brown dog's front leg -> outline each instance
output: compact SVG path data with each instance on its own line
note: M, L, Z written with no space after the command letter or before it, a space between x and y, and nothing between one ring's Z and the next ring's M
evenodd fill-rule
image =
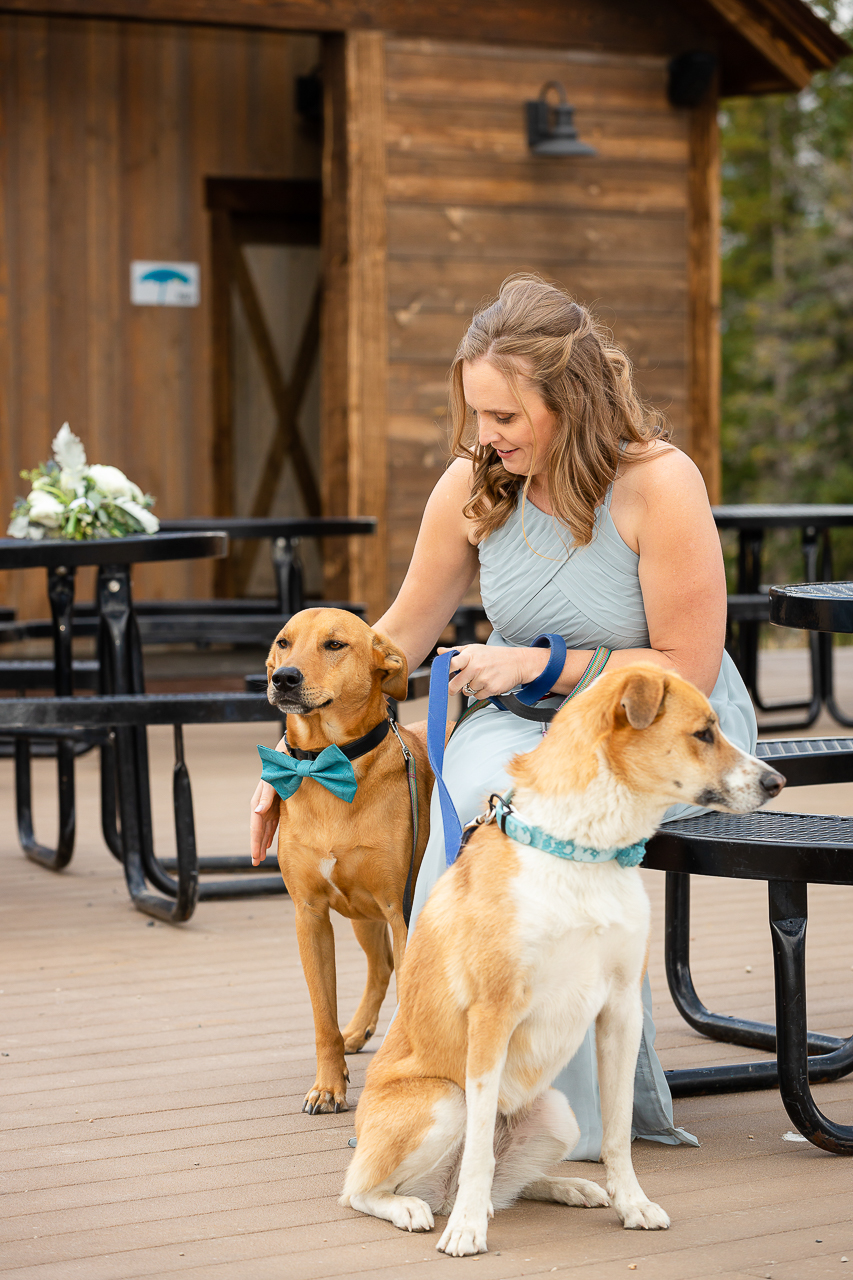
M382 921L352 920L353 931L367 958L368 968L366 986L357 1011L342 1032L345 1053L357 1053L375 1032L379 1013L393 969L393 961L388 934L388 926Z
M312 1114L347 1111L346 1087L349 1077L344 1058L344 1043L337 1022L337 1009L334 935L327 909L321 914L304 905L296 903L295 921L300 956L310 995L314 1020L317 1067L315 1083L306 1096L302 1111Z

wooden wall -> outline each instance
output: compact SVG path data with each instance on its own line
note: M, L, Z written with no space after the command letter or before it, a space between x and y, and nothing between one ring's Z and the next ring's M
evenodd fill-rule
M0 15L0 523L24 485L17 472L49 456L50 440L65 419L84 440L91 460L118 465L158 498L156 512L166 518L212 511L208 214L203 210L205 176L318 177L319 155L315 141L302 137L293 112L293 75L310 71L319 62L319 42L315 36L232 29ZM129 300L129 261L159 258L200 262L202 302L199 308L131 307ZM136 594L176 596L209 592L210 567L180 564L138 570ZM44 573L0 574L0 594L26 616L45 615Z
M668 415L678 445L690 448L686 411L688 388L688 224L689 112L672 110L665 97L667 58L468 45L422 40L386 41L386 97L389 375L388 390L388 576L392 594L404 577L425 500L447 462L446 373L471 312L513 271L532 270L560 282L608 323L633 360L642 394ZM528 150L523 106L550 78L564 82L581 138L599 149L596 158L541 158Z

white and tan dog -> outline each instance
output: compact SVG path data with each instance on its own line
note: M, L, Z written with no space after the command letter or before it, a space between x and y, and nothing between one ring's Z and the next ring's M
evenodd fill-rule
M642 1025L641 985L647 960L651 908L638 871L613 861L576 862L518 843L492 824L479 827L450 871L436 883L417 923L399 979L399 1012L370 1068L356 1115L357 1148L347 1175L341 1203L411 1231L432 1229L435 1213L451 1215L436 1248L457 1257L486 1251L488 1217L520 1196L586 1207L612 1204L625 1228L662 1229L670 1225L666 1212L646 1197L632 1168L630 1141L634 1076ZM513 804L523 821L556 839L594 850L625 848L652 835L669 804L680 801L730 812L750 812L783 788L784 778L724 739L709 701L688 681L645 663L608 673L558 713L546 738L533 752L515 758L509 771L516 783ZM595 1022L607 1191L586 1179L550 1176L547 1167L571 1153L580 1132L564 1095L548 1087Z

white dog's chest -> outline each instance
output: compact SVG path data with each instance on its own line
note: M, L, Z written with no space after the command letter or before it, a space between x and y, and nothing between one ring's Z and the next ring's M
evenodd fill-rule
M510 1043L501 1089L501 1110L516 1111L548 1084L579 1047L588 1028L603 1007L613 980L636 982L638 992L649 926L649 903L637 873L612 863L591 866L568 862L524 848L521 852L521 869L512 886L513 934L519 946L518 963L528 982L527 1011Z

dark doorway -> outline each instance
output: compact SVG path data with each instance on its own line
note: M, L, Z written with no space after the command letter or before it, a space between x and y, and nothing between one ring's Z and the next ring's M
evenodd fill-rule
M205 185L206 205L211 215L213 338L215 515L321 515L320 488L320 246L321 182L312 180L279 180L240 178L208 178ZM256 542L246 542L217 567L217 595L272 595L272 573ZM307 548L305 569L309 580L320 573Z

